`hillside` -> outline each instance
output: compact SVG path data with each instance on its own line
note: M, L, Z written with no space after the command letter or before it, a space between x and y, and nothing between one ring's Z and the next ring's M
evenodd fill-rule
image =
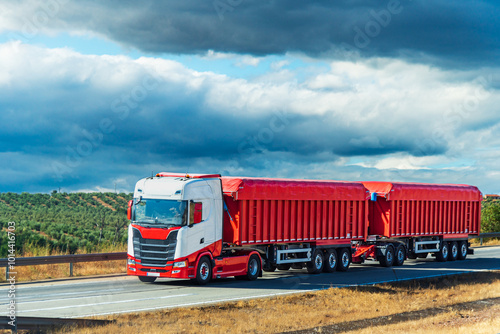
M24 193L20 194L10 193L1 193L0 198L0 257L7 257L7 223L12 221L16 223L16 252L19 257L29 249L38 248L47 248L51 251L66 253L85 252L92 252L109 245L125 244L127 239L127 222L126 211L128 201L132 198L132 194L98 193L69 193L35 194Z

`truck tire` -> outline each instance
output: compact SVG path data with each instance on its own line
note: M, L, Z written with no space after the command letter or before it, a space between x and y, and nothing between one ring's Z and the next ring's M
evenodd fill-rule
M272 264L268 264L263 267L263 271L268 272L274 272L276 270L277 266Z
M458 259L461 260L465 260L467 256L467 249L468 251L467 241L460 241L458 244L459 251L458 254Z
M400 244L400 245L397 246L395 256L394 262L394 266L402 266L406 258L406 251L404 246Z
M457 260L459 251L458 244L456 241L454 241L450 243L449 252L448 261L455 261Z
M337 271L339 271L343 272L347 271L351 262L351 256L350 252L347 248L343 248L336 254L338 254L337 263L337 268L336 266Z
M291 265L289 264L278 264L277 267L278 270L283 271L288 271L290 269Z
M436 252L436 260L440 262L444 262L448 260L449 247L448 243L446 241L442 241L441 244L440 251Z
M320 249L315 249L312 256L311 261L306 263L308 273L313 274L318 274L322 272L323 271L324 263L323 253Z
M261 269L261 262L259 256L255 254L254 254L250 256L247 267L247 272L246 279L250 281L256 280L259 276Z
M325 260L324 269L323 267L324 272L331 273L335 271L337 264L337 254L336 250L332 248L332 249L327 250Z
M205 256L203 256L199 261L196 273L195 281L200 285L206 285L210 280L212 276L212 267L209 258Z
M390 267L393 265L394 261L394 247L391 245L387 245L385 253L385 255L379 257L378 259L380 263L381 266L386 267Z
M149 283L153 283L156 279L158 277L142 276L138 276L140 281L142 282Z

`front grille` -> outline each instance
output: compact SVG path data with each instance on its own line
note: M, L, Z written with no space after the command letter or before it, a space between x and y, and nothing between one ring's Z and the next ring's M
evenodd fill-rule
M134 254L137 259L140 259L143 266L165 267L167 261L174 261L174 256L178 230L171 231L166 239L147 239L143 238L139 230L134 228L133 231Z
M141 268L140 271L147 272L151 272L166 273L170 271L171 270L159 269L153 269L145 268Z

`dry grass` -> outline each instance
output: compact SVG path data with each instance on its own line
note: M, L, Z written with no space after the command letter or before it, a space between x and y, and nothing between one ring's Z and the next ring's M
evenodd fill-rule
M70 271L70 266L68 262L67 264L57 264L30 266L16 266L16 281L20 282L38 280L60 278L69 277ZM118 260L116 261L86 262L82 263L75 263L73 267L73 276L82 276L99 275L119 273L126 273L126 265L124 260ZM45 256L54 255L67 255L63 253L50 252L50 248L28 247L23 257ZM121 245L119 246L110 246L99 249L99 252L122 252L126 251L126 246ZM0 269L0 282L5 282L5 268Z
M324 290L312 293L265 299L235 302L197 308L182 308L162 311L116 316L108 316L107 319L115 319L117 323L99 328L73 329L60 330L58 333L149 333L275 333L287 331L310 329L316 327L387 316L396 316L400 313L442 307L451 311L416 321L408 321L384 326L368 327L351 333L409 332L424 333L435 332L444 333L461 331L469 333L494 332L500 331L498 315L499 305L476 312L474 310L456 313L451 305L500 296L500 272L493 272L459 276L415 282L381 285L373 287L366 287Z
M482 246L480 243L480 239L472 239L470 240L471 244L472 247L491 246L496 246L500 245L500 239L494 238L485 238L484 240L483 238L483 242Z
M356 331L344 332L352 334L399 333L413 333L417 334L422 333L444 334L495 333L500 332L500 305L484 310L478 311L457 312L453 311L427 318L414 321L410 321L393 325L381 326Z

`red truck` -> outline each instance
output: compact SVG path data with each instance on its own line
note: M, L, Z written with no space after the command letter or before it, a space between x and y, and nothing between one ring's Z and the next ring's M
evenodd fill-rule
M378 260L383 266L402 265L405 259L433 254L440 260L465 259L466 254L472 252L467 241L469 235L479 234L481 192L476 187L461 185L434 185L376 182L355 182L228 177L217 175L160 173L153 177L142 179L136 184L133 200L129 202L128 216L131 221L129 228L127 274L138 276L141 281L153 282L159 277L191 279L205 285L210 279L233 276L238 279L255 280L265 271L307 268L308 273L347 271L351 262L361 263L367 260Z

